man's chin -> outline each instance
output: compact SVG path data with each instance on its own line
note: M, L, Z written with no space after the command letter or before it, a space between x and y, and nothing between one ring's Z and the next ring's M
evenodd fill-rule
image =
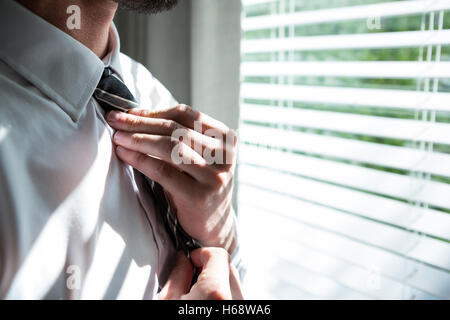
M136 11L136 12L149 14L156 13L169 10L176 6L179 0L114 0L119 3L119 8L126 10Z

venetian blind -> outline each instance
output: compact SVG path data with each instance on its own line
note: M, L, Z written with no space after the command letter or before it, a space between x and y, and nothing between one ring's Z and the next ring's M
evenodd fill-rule
M241 106L239 166L239 212L244 243L249 250L247 256L249 266L247 287L250 297L262 298L393 299L421 299L450 298L450 37L449 0L406 0L402 1L352 0L243 0L243 17Z

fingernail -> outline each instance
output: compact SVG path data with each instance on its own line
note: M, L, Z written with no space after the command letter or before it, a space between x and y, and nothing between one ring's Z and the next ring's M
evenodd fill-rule
M119 146L116 148L116 153L123 153L125 150L123 147Z
M120 113L116 111L112 111L108 113L107 117L107 121L110 122L115 122L119 120L120 118Z
M121 142L122 141L124 137L124 133L122 131L118 131L114 134L113 138L116 143L119 142Z

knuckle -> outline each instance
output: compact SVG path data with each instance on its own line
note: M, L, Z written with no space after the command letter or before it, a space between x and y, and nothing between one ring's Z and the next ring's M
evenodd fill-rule
M139 128L141 126L142 122L142 120L137 116L128 116L128 121L127 121L129 126L133 129L135 128Z
M210 248L205 248L203 254L204 254L209 258L214 256L217 257L221 257L229 262L230 260L230 256L228 252L224 248L218 247L208 247Z
M223 185L224 187L225 181L224 176L220 174L215 173L213 174L212 174L210 178L211 184L214 189L220 189Z
M132 161L135 166L139 167L144 163L146 159L146 155L145 155L141 153L137 153L137 151L132 158Z
M208 289L207 295L208 299L213 300L228 300L229 298L225 290L224 290L219 287L214 287L209 290Z
M191 107L185 104L180 104L175 107L176 112L182 114L189 113L192 109Z
M230 256L228 252L228 251L223 248L219 247L217 247L216 249L215 247L216 253L216 254L221 256L229 262L230 260Z
M179 140L177 139L172 138L168 141L170 141L170 149L172 150L177 148L181 148L182 145L181 144Z
M145 139L144 135L140 134L133 134L131 137L131 141L133 145L137 147L142 145Z
M236 148L232 147L226 147L223 154L225 160L223 164L226 165L232 165L235 163L237 156Z
M189 130L185 128L181 129L179 129L180 134L179 138L180 142L184 142L185 144L190 146L194 144L194 138Z
M227 133L226 131L226 135L227 139L226 140L231 142L231 144L235 147L237 145L238 137L237 133L233 130L232 129L228 129Z
M156 172L157 176L161 178L165 178L170 179L171 177L171 171L169 167L166 163L162 162L160 162L156 167Z
M163 120L161 124L161 125L165 131L171 132L175 131L179 127L177 123L175 121L171 120Z
M208 277L203 283L202 288L201 288L204 293L206 299L211 300L227 300L231 299L231 294L229 288L225 287L227 286L222 284L217 280L210 277Z
M212 297L217 289L216 289L218 285L216 280L210 277L203 277L200 274L201 280L197 281L196 288L202 295L202 299L209 300L214 300L214 298Z
M136 110L136 114L139 116L144 117L150 116L148 115L152 112L150 110L146 109L139 109L141 110Z
M180 152L180 145L181 147L179 140L169 137L165 139L164 148L163 152L168 155L172 155L172 153L176 151L179 152Z

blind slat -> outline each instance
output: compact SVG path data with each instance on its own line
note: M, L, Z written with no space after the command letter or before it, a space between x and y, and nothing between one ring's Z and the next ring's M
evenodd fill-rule
M267 15L248 18L244 20L242 27L246 31L250 30L270 28L292 25L304 25L354 20L355 19L366 19L376 16L389 17L402 15L421 14L427 12L450 9L450 2L447 0L416 0L410 1L391 2L376 4L337 8L317 10L305 11L288 14Z
M274 2L277 0L242 0L243 4L243 5L247 6L263 4Z
M341 105L379 107L404 109L423 110L450 111L450 93L433 93L416 91L383 89L372 89L318 86L284 85L258 84L242 83L242 97L249 99L278 100L290 100L299 102L314 103L324 103Z
M400 61L396 62L392 61L374 61L364 62L360 61L346 62L334 62L324 61L322 62L246 62L241 64L241 73L245 76L322 76L353 77L376 78L411 78L415 79L422 78L450 78L450 62L418 62Z
M332 35L316 36L304 36L293 38L264 39L260 40L243 40L241 44L243 53L261 53L266 52L289 51L323 50L340 49L360 49L393 48L416 47L441 44L446 45L450 44L450 30L443 30L441 31L417 31L389 32L366 34Z
M445 177L450 177L450 154L438 153L439 152L430 153L426 150L415 149L404 147L349 139L331 136L261 127L243 124L240 130L240 138L242 142L248 142L253 144L264 145L292 150L305 153L337 158L345 160L410 171L424 172Z
M365 115L340 112L332 112L311 110L296 108L282 108L258 105L242 104L240 116L242 121L249 121L302 127L328 130L351 133L361 135L416 141L423 141L444 144L450 144L450 124L444 123L429 122L404 119L369 116Z

